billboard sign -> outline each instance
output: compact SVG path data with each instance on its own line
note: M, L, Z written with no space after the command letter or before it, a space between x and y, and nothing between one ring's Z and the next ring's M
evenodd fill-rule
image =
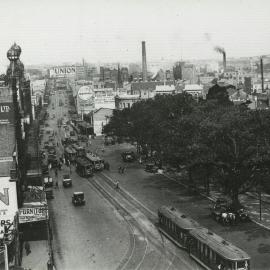
M60 77L71 76L75 76L76 74L76 67L74 66L63 66L61 67L54 67L51 69L50 70L50 77Z
M94 93L92 89L88 86L81 86L83 87L79 88L78 92L78 96L81 100L86 101L93 99Z
M38 206L40 207L24 207L19 209L19 223L22 224L20 223L36 222L48 219L48 208L43 206Z
M4 102L0 103L0 124L13 124L14 122L14 110L13 103L9 102Z
M18 209L17 201L16 182L10 182L10 177L0 177L1 186L0 189L0 238L3 238L4 228L6 226L10 226L11 231L12 230L14 218Z

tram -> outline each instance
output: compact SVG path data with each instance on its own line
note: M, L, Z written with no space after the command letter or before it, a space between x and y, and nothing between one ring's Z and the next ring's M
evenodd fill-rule
M81 146L78 144L72 144L73 150L74 148L76 152L76 156L78 157L85 156L86 154L85 148Z
M74 162L76 158L76 150L71 147L66 147L64 150L64 154L65 158L71 162Z
M211 270L250 270L250 258L248 254L216 234L203 227L198 223L172 207L163 206L158 210L159 230L169 238L177 245L185 249L189 252L189 255L206 269Z
M188 249L188 245L189 233L191 229L198 228L200 227L200 224L195 221L182 213L178 211L173 207L169 207L163 206L158 210L159 224L159 230L178 246L185 249Z
M89 153L87 153L86 156L87 159L89 160L95 171L100 171L104 169L104 160L96 155Z

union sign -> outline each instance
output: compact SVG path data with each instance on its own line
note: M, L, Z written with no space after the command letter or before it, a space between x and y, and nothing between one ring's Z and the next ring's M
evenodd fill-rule
M71 75L75 75L76 73L76 67L74 66L63 66L61 67L55 67L51 69L50 70L50 77L62 77Z

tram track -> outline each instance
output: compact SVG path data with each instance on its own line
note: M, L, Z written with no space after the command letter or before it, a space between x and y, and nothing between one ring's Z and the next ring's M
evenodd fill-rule
M143 232L138 230L139 227L135 220L119 203L113 196L98 184L95 180L91 179L90 181L88 178L88 184L92 187L97 191L115 207L124 219L126 223L129 232L130 242L130 246L126 254L125 254L116 270L129 270L140 269L140 266L145 258L148 244L148 242Z
M139 230L142 235L147 236L147 239L162 257L161 263L155 265L147 268L142 268L146 262L145 258L138 268L134 267L130 269L154 269L160 270L169 269L193 269L191 270L202 269L196 264L191 263L188 254L186 254L182 251L178 249L169 241L164 241L160 236L159 232L156 227L157 222L157 218L156 214L145 206L130 194L121 188L116 190L116 181L102 173L100 174L95 174L94 178L89 178L88 182L94 186L99 191L106 196L103 196L118 209L121 209L126 216L129 216L129 221L133 221L133 225ZM120 268L124 270L129 268ZM186 268L182 268L184 264ZM164 253L167 256L163 256Z

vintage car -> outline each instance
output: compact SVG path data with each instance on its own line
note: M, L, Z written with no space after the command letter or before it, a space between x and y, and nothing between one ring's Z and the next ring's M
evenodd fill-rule
M157 173L158 169L158 167L153 163L148 163L147 165L146 163L145 170L146 172L155 173Z
M135 156L134 152L130 151L126 151L121 154L121 155L124 162L131 162L135 160Z
M52 187L53 187L53 181L52 177L46 176L48 177L44 177L44 184L45 188Z
M72 180L70 176L71 175L64 175L63 177L62 184L63 182L63 187L71 187L72 185Z
M72 202L74 206L81 205L85 205L84 193L82 192L74 192L72 198Z
M53 193L53 189L54 188L50 187L45 189L46 199L48 200L49 199L53 199L54 197Z
M106 136L104 140L104 144L107 145L114 145L115 143L115 139L111 136Z

